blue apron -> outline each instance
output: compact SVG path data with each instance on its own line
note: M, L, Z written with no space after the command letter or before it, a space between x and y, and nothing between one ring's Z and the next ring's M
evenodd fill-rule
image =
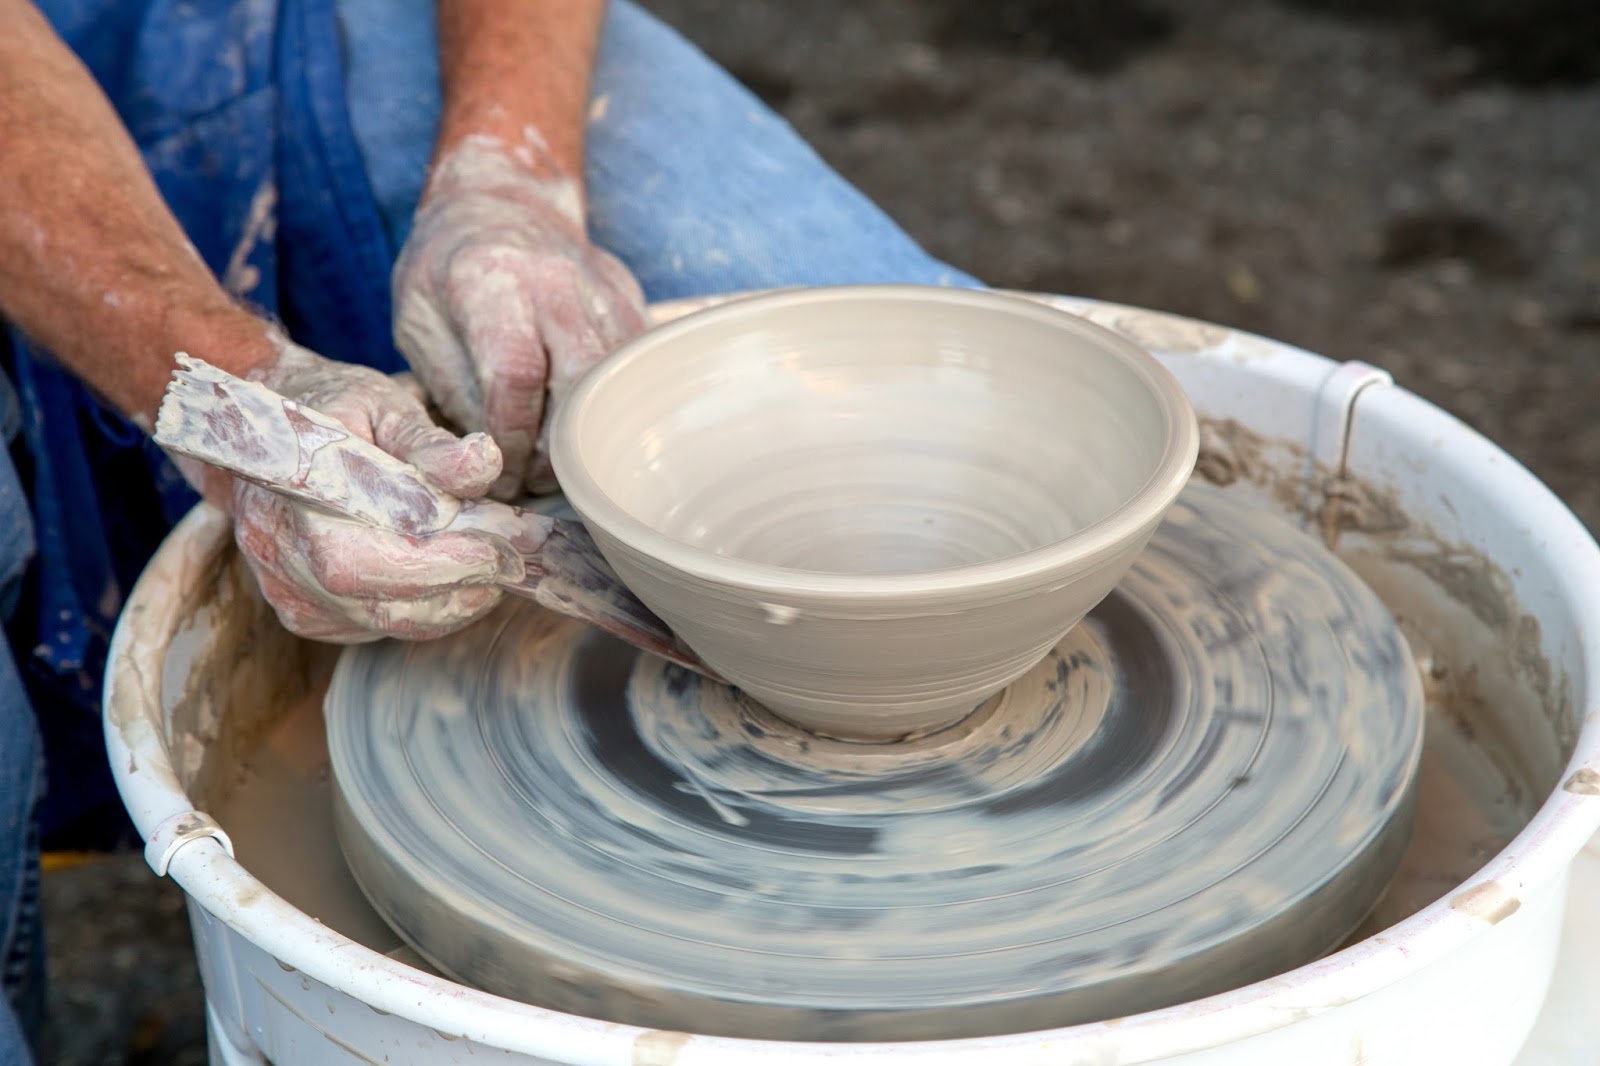
M403 366L391 340L388 281L394 255L351 131L334 0L41 0L41 9L98 80L133 136L164 198L205 261L244 300L281 320L297 340L329 356L393 371ZM11 635L44 735L50 775L41 828L59 846L104 846L128 834L104 755L98 704L109 636L130 587L170 527L197 499L170 463L141 432L100 401L42 350L12 330L6 357L22 403L25 454L19 457L37 526L38 552Z

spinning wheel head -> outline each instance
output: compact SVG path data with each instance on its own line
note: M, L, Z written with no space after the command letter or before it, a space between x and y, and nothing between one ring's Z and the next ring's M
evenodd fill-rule
M1421 689L1404 642L1377 598L1316 542L1207 488L1190 488L1121 585L1031 671L955 725L897 744L826 739L796 728L745 696L527 605L508 607L460 637L425 645L381 644L345 651L327 701L339 834L352 870L380 913L425 956L457 979L563 1011L663 1028L755 1037L853 1040L939 1038L1041 1028L1137 1012L1217 992L1303 963L1334 946L1357 925L1392 875L1408 835L1422 731Z

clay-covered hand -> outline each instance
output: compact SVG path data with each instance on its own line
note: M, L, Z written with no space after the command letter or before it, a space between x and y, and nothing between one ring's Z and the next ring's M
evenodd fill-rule
M638 283L618 260L588 241L581 193L577 184L536 165L536 146L508 150L497 138L468 136L436 165L393 276L396 343L438 408L460 431L486 431L502 449L505 470L490 492L502 500L555 488L546 441L551 414L578 379L600 359L644 327L643 299Z
M412 537L332 516L241 480L231 486L236 540L266 596L288 630L309 638L339 643L357 643L381 638L428 639L462 628L491 609L501 597L496 581L504 574L514 577L522 566L499 539L468 532L446 532L424 537ZM251 376L283 395L338 420L356 434L412 465L442 490L463 498L481 497L501 471L500 456L493 442L482 434L459 438L434 424L416 394L401 383L371 369L329 360L281 340L278 359Z

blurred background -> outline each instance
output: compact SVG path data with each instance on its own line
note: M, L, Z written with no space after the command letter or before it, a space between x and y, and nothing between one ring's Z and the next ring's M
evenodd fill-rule
M1600 5L1591 0L643 0L785 115L824 155L934 252L995 285L1091 296L1190 314L1283 339L1333 358L1372 362L1507 448L1565 499L1593 531L1600 527ZM60 1066L198 1066L205 1062L203 1007L181 894L131 856L51 856L45 882L54 1022L48 1062Z

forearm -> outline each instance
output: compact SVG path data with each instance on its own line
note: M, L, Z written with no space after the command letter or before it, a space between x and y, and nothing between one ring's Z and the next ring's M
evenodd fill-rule
M238 374L271 360L275 351L263 322L236 306L213 277L163 202L130 137L90 75L27 0L0 0L0 125L0 307L0 314L48 349L126 415L149 427L159 404L176 350L187 349Z
M594 62L605 12L605 0L534 0L518 4L500 0L438 0L437 11L444 106L434 158L437 162L467 138L476 135L496 138L537 173L582 182L584 134Z

